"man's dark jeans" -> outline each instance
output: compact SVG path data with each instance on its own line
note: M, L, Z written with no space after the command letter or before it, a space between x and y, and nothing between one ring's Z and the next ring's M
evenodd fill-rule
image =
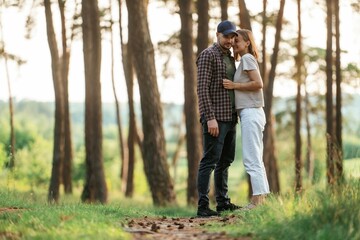
M203 132L203 140L204 148L203 157L201 160L199 165L197 185L199 198L198 203L198 208L208 207L209 203L210 177L212 172L214 171L215 192L217 205L220 206L230 203L230 199L227 194L228 192L228 168L234 160L235 155L236 135L237 114L233 114L233 121L223 122L225 121L218 121L219 131L219 137L214 137L209 134L206 120L203 117L201 120Z

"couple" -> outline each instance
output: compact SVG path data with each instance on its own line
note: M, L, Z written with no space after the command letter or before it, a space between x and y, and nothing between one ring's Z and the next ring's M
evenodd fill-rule
M265 124L264 101L262 89L263 85L257 62L258 52L251 32L245 29L237 30L234 24L227 20L220 23L217 27L217 42L200 53L196 62L197 66L197 89L202 127L204 153L199 165L197 185L198 189L198 204L197 217L204 217L216 216L225 211L231 211L242 208L230 202L228 194L228 169L235 157L236 129L237 120L239 115L241 125L243 163L247 172L250 176L253 194L250 204L244 208L250 209L263 202L265 195L269 193L269 187L262 157L263 153L263 146L262 137ZM209 197L210 175L214 171L215 192L217 205L215 211L209 207ZM232 46L235 58L230 55ZM235 59L240 63L236 70Z

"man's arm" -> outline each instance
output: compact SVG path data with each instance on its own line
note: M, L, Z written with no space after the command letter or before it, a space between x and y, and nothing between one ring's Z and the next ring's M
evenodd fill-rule
M215 115L213 109L210 94L210 88L212 76L212 58L211 54L207 51L203 51L198 58L197 63L197 91L198 95L199 105L202 110L202 114L204 114L207 121L213 119L215 119Z

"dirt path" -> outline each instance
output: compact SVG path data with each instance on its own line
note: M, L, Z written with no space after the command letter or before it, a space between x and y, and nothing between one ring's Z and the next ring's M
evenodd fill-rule
M159 218L150 218L146 217L139 219L129 219L126 226L124 226L124 230L132 234L134 240L152 239L161 240L224 240L250 240L250 237L246 237L236 238L228 236L225 232L208 232L203 226L206 224L210 224L213 222L227 224L235 221L236 217L232 215L230 216L222 217L200 218L169 218L165 217Z

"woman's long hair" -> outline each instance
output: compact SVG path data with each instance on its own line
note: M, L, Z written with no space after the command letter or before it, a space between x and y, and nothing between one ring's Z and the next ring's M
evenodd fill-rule
M259 56L258 52L253 35L253 34L250 30L246 29L240 29L236 31L238 34L238 36L241 35L244 41L250 41L248 48L249 53L252 54L258 61L258 56ZM240 54L238 53L236 53L234 57L235 57L236 60L239 60L240 58Z

